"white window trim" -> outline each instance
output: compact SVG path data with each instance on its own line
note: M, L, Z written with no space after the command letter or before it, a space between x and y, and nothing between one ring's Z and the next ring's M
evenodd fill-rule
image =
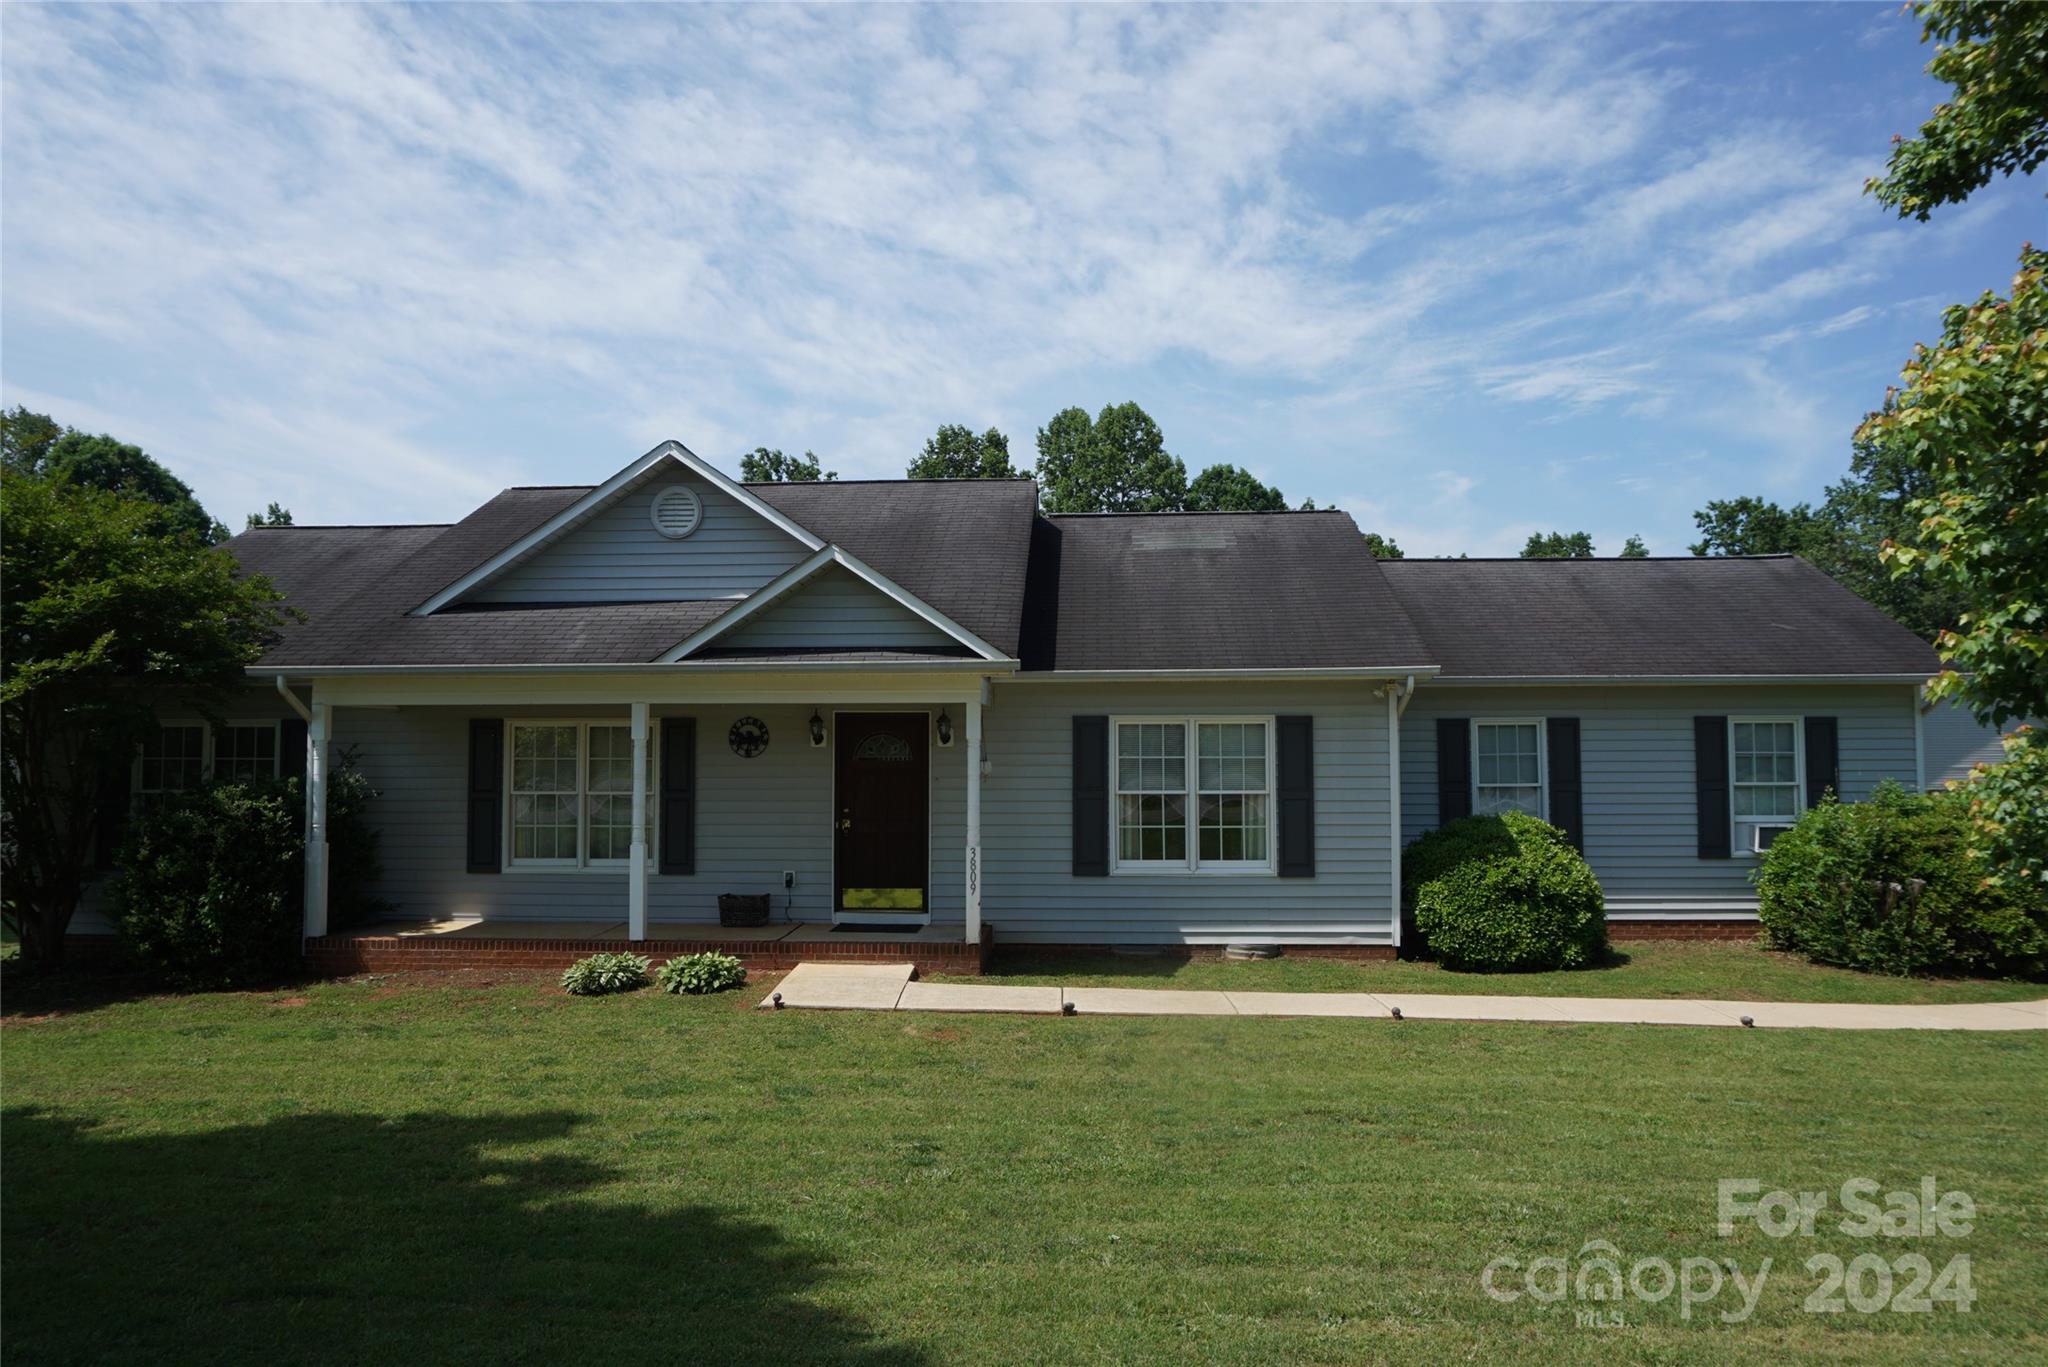
M629 718L579 716L506 718L503 744L501 826L501 867L505 872L622 875L630 870L631 858L591 859L585 853L589 848L588 734L591 727L630 728ZM567 727L578 728L577 777L577 857L570 859L522 859L514 857L512 812L517 795L512 785L515 729L522 727ZM658 868L658 801L660 793L658 723L650 719L647 743L649 747L647 769L650 792L645 808L647 820L646 842L649 873Z
M202 733L200 778L203 783L215 775L217 729L211 722L199 717L180 716L156 719L157 728L199 728ZM283 751L280 719L273 718L230 718L222 721L221 728L247 728L270 727L273 733L272 778L282 777L283 771ZM130 782L131 801L145 795L141 782L143 747L138 745L131 761ZM184 789L148 789L149 794L188 791Z
M1804 716L1780 715L1730 715L1724 738L1727 756L1731 858L1758 860L1762 857L1754 848L1754 836L1746 834L1755 826L1791 824L1807 809L1806 766ZM1736 795L1734 729L1737 724L1791 724L1795 767L1793 814L1762 820L1755 817L1740 817L1735 814Z
M1537 819L1548 822L1548 789L1547 720L1539 717L1481 717L1472 719L1468 729L1469 767L1470 779L1468 795L1470 811L1476 815L1480 814L1480 790L1478 742L1479 728L1483 726L1534 726L1537 739Z
M1277 867L1278 823L1276 714L1131 714L1110 716L1108 806L1110 869L1111 876L1187 876L1218 877L1274 875ZM1201 861L1199 857L1199 725L1204 724L1263 724L1266 738L1267 854L1263 861ZM1185 739L1186 779L1184 815L1186 857L1182 860L1127 860L1120 858L1118 756L1119 728L1125 725L1182 725Z

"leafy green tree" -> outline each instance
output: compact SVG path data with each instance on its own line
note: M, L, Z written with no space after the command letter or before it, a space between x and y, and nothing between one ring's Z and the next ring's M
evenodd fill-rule
M992 427L979 435L960 423L939 426L935 435L926 441L923 451L908 467L907 477L914 479L1001 479L1018 478L1023 474L1012 465L1006 435Z
M1363 536L1370 554L1377 560L1396 560L1405 558L1401 549L1392 539L1371 531L1365 531Z
M1166 452L1159 426L1134 402L1104 407L1093 420L1079 407L1062 410L1037 435L1038 457L1037 468L1042 502L1048 512L1141 512L1178 510L1184 506L1187 493L1186 469L1180 460Z
M1689 547L1694 556L1740 556L1798 554L1817 561L1828 558L1814 553L1823 538L1818 518L1811 506L1803 502L1789 509L1753 495L1712 501L1692 516L1703 538Z
M49 416L32 412L20 404L0 415L0 459L8 468L32 474L39 471L50 447L65 430Z
M1640 535L1631 534L1626 540L1623 548L1619 554L1619 558L1649 558L1649 550Z
M1532 533L1520 554L1522 558L1593 558L1595 553L1590 534L1582 531L1567 534L1554 531L1546 534Z
M0 722L0 811L0 913L33 960L56 963L104 828L104 779L128 762L160 704L215 717L288 614L268 579L240 575L233 557L165 524L160 505L138 497L6 467L0 476Z
M2024 249L2007 299L1991 293L1945 311L1942 335L1934 346L1917 346L1896 387L1857 432L1875 451L1925 475L1928 489L1907 510L1919 520L1909 534L1882 547L1882 559L1901 575L1917 573L1958 595L1963 609L1935 641L1945 668L1929 689L1930 696L1961 698L1986 725L2048 715L2048 284L2048 251ZM2024 725L2006 738L2006 762L1981 773L1971 784L1973 817L1997 868L2048 882L2048 737Z
M18 406L6 415L5 463L10 470L60 479L82 486L130 495L159 505L161 526L167 532L191 535L209 545L227 539L227 528L208 515L185 483L139 447L105 434L91 435L70 427L59 428L53 419Z
M292 512L273 500L264 512L247 514L245 530L269 527L288 527L293 525Z
M807 449L801 458L786 455L781 450L759 447L741 457L741 480L750 483L789 482L817 482L837 480L837 472L821 470L819 459Z
M1927 220L1933 207L1961 202L1996 175L2029 174L2048 159L2048 6L2031 3L1994 3L1987 0L1921 0L1912 7L1922 23L1922 41L1937 43L1927 73L1955 88L1952 98L1937 106L1915 139L1895 140L1885 175L1868 181L1865 189L1901 216Z
M1184 507L1191 512L1250 511L1286 511L1288 506L1285 497L1277 487L1266 485L1248 471L1231 464L1215 464L1204 469L1188 484Z

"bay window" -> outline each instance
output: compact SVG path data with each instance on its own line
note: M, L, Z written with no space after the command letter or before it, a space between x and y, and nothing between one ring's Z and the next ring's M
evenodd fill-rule
M512 723L508 728L510 861L513 866L575 868L623 866L631 857L633 749L630 725L618 722L544 721ZM651 827L656 759L650 749L646 769L649 821ZM650 858L654 839L648 838Z
M1272 867L1271 813L1272 731L1271 718L1147 718L1116 719L1114 723L1114 848L1116 868L1123 870L1265 871Z

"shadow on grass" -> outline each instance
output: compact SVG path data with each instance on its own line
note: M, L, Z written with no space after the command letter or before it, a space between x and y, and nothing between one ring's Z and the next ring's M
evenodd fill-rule
M831 1265L767 1228L700 1205L653 1210L606 1189L622 1175L582 1155L518 1150L567 1138L580 1124L572 1113L394 1118L322 1114L182 1135L105 1133L48 1111L16 1108L0 1117L8 1166L0 1263L5 1270L9 1356L25 1362L136 1361L815 1361L893 1367L923 1362L918 1350L880 1340L859 1321L806 1300L832 1278Z

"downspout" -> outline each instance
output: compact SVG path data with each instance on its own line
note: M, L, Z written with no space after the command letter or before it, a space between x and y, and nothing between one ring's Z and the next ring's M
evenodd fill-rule
M1913 707L1914 743L1916 792L1924 793L1928 789L1926 767L1924 733L1924 721L1929 708L1926 698L1926 683L1914 685L1912 697Z
M300 718L310 724L312 715L308 707L301 702L289 686L284 675L280 674L275 677L275 684L278 691Z
M1403 683L1388 682L1383 687L1387 706L1388 785L1390 859L1390 906L1392 921L1392 943L1398 952L1402 942L1402 828L1400 766L1400 721L1415 687L1415 677L1409 674Z

